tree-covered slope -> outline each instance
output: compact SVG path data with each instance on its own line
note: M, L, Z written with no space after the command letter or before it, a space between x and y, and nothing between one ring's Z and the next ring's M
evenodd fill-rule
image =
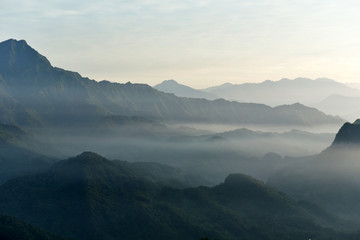
M66 239L59 236L46 231L38 227L31 225L19 220L14 217L0 215L0 239L5 240L60 240L64 240Z
M211 188L207 187L190 188L181 190L167 187L158 184L134 169L115 161L110 161L96 154L86 152L76 157L56 163L49 171L35 175L13 179L0 186L0 213L10 215L64 236L69 236L86 239L199 239L206 236L219 239L309 239L321 239L332 236L336 239L351 239L350 237L319 226L341 226L341 221L329 215L320 215L310 208L300 205L283 194L250 177L237 174L229 176L224 183Z

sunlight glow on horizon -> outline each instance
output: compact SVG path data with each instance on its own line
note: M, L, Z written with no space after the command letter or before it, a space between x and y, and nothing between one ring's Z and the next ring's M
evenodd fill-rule
M342 82L360 82L360 69L357 64L360 60L360 33L357 28L360 23L360 2L351 0L340 0L319 1L305 0L301 1L269 0L228 0L220 2L212 0L190 1L141 0L69 1L48 1L42 0L20 1L16 4L9 0L3 0L0 16L0 42L9 38L24 39L34 48L49 59L53 66L79 72L83 76L98 80L106 79L110 81L147 83L152 86L166 79L174 79L179 82L197 88L203 88L228 82L239 83L302 77L315 78L326 77Z

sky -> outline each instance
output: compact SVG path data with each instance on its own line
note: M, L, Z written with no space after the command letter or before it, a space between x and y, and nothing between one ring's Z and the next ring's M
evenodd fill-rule
M71 0L0 0L0 42L10 38L26 40L28 44L47 57L54 66L78 72L82 75L97 80L107 80L117 82L147 83L152 86L166 79L172 79L195 88L204 88L229 82L233 83L256 82L286 78L306 77L311 78L327 77L341 82L360 82L360 1L350 0L170 0Z

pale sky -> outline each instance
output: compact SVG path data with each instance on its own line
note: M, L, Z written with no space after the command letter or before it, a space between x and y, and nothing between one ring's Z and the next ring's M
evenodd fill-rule
M105 79L122 83L130 81L154 85L166 79L174 79L181 83L197 88L203 88L229 82L235 83L256 82L286 78L306 77L313 78L326 77L342 82L360 82L360 1L349 0L178 0L39 0L0 0L0 42L11 38L22 39L49 59L53 66L79 72L83 76L98 80Z

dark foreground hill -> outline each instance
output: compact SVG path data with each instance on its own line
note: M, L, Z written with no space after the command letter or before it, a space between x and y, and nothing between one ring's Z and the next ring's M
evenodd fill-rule
M40 228L31 225L19 220L14 217L0 215L0 239L3 240L59 240L65 240L65 239L57 235L48 232Z
M272 108L266 105L260 104L242 103L219 100L210 101L203 99L180 98L173 95L160 92L144 84L122 84L105 81L97 82L81 76L80 74L53 67L47 59L32 48L23 40L9 40L0 43L0 111L7 114L0 115L0 122L9 123L21 126L77 126L92 126L105 117L110 115L141 116L175 122L191 122L231 124L238 123L265 124L272 125L284 124L293 125L307 125L338 124L343 122L340 118L327 115L315 109L297 105L285 107L286 111L282 108Z
M10 215L64 236L71 236L81 239L149 239L199 239L207 236L213 239L295 239L352 239L356 239L354 235L345 235L325 227L335 226L339 227L343 225L341 221L320 209L307 203L298 203L283 194L252 178L241 174L234 174L227 177L224 183L211 188L205 187L178 189L163 187L145 178L138 172L116 161L110 161L96 154L87 152L76 157L56 163L49 171L35 175L13 179L0 186L0 213Z
M311 159L311 160L292 165L280 171L270 178L269 183L273 185L297 199L311 201L323 207L327 210L341 217L360 222L360 182L359 178L360 170L359 158L360 154L360 130L359 119L353 123L345 123L338 132L332 145L321 153Z

